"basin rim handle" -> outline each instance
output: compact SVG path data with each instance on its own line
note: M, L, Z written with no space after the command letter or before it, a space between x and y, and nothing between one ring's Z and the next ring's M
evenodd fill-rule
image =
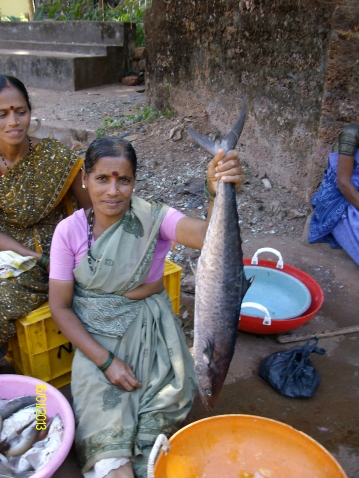
M241 304L241 311L243 307L244 308L255 308L265 313L265 316L262 324L265 325L270 326L271 324L271 317L269 312L267 308L264 306L260 304L253 302L245 302Z
M164 452L166 456L170 449L170 443L166 436L163 434L159 434L153 446L149 456L147 468L147 478L155 478L154 471L154 465L158 455L162 449Z
M256 251L252 258L251 263L253 265L258 265L258 255L263 252L270 252L274 254L278 257L278 261L276 267L279 269L283 269L284 265L281 253L277 250L273 248L267 247L263 248L261 248Z

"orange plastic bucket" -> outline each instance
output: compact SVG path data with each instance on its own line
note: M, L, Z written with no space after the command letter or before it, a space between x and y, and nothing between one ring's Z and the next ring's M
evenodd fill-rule
M307 478L346 478L346 474L339 464L329 452L317 442L305 434L283 423L266 418L249 415L223 415L200 420L185 427L172 436L169 441L170 450L166 455L162 449L154 465L153 473L155 478Z

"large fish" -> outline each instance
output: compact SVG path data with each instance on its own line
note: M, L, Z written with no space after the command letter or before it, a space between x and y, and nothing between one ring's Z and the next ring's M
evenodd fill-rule
M46 438L40 442L37 442L34 447L25 453L21 458L25 458L30 463L34 470L38 471L46 465L56 453L61 444L64 432L64 428L62 420L59 414L56 414L52 421ZM20 463L17 471L26 471L22 467L24 463Z
M7 448L5 454L8 457L16 456L24 453L28 451L36 441L40 433L37 429L37 423L35 419L34 422L24 429L21 434L18 435L11 439L7 444Z
M0 400L0 415L3 420L7 419L13 414L25 407L36 404L36 396L27 395L8 400Z
M10 417L3 421L3 425L0 437L0 446L2 446L4 442L7 442L23 431L31 422L36 419L36 406L32 405L21 409L11 415Z
M251 282L245 278L235 190L234 184L219 181L213 210L198 264L196 275L194 330L194 353L196 378L201 399L207 409L213 409L226 377L234 352L237 335L239 317L242 300ZM245 98L241 113L230 132L220 141L215 142L206 137L200 135L191 129L188 130L192 137L213 156L221 149L227 152L236 146L244 125L246 113Z

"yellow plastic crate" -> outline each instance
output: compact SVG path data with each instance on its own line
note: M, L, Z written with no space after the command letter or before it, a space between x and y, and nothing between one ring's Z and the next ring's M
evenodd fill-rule
M65 344L69 341L60 331L52 319L48 301L41 306L24 317L16 321L17 341L20 348L29 355L33 355L42 353Z
M7 357L17 373L35 377L51 384L59 388L71 382L71 366L74 353L68 340L60 331L52 319L48 301L41 306L24 317L16 321L17 334L9 343ZM179 313L180 305L180 287L182 268L166 258L164 274L164 284L171 301L174 313Z
M71 344L68 342L59 346L37 354L29 354L20 347L15 338L11 340L12 356L12 364L16 372L25 375L35 377L59 387L70 383L72 362L74 354L74 350Z
M165 262L164 277L164 284L171 301L173 310L175 314L178 314L180 309L180 292L181 280L182 268L168 259L167 258Z

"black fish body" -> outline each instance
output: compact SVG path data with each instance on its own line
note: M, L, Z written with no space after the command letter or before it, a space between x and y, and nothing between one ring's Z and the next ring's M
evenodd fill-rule
M202 251L198 262L196 276L194 342L195 371L201 399L207 408L213 408L227 374L234 352L237 334L241 303L249 285L244 273L243 258L234 185L220 181L218 187L216 201Z
M219 182L214 207L197 267L196 276L194 332L194 348L195 370L198 387L202 401L208 410L213 408L225 380L235 349L240 311L242 300L250 284L245 277L236 199L234 183ZM215 143L193 131L189 131L193 138L208 151L214 154L221 148L227 151L234 148L244 125L245 111L245 106L230 133L220 142Z

